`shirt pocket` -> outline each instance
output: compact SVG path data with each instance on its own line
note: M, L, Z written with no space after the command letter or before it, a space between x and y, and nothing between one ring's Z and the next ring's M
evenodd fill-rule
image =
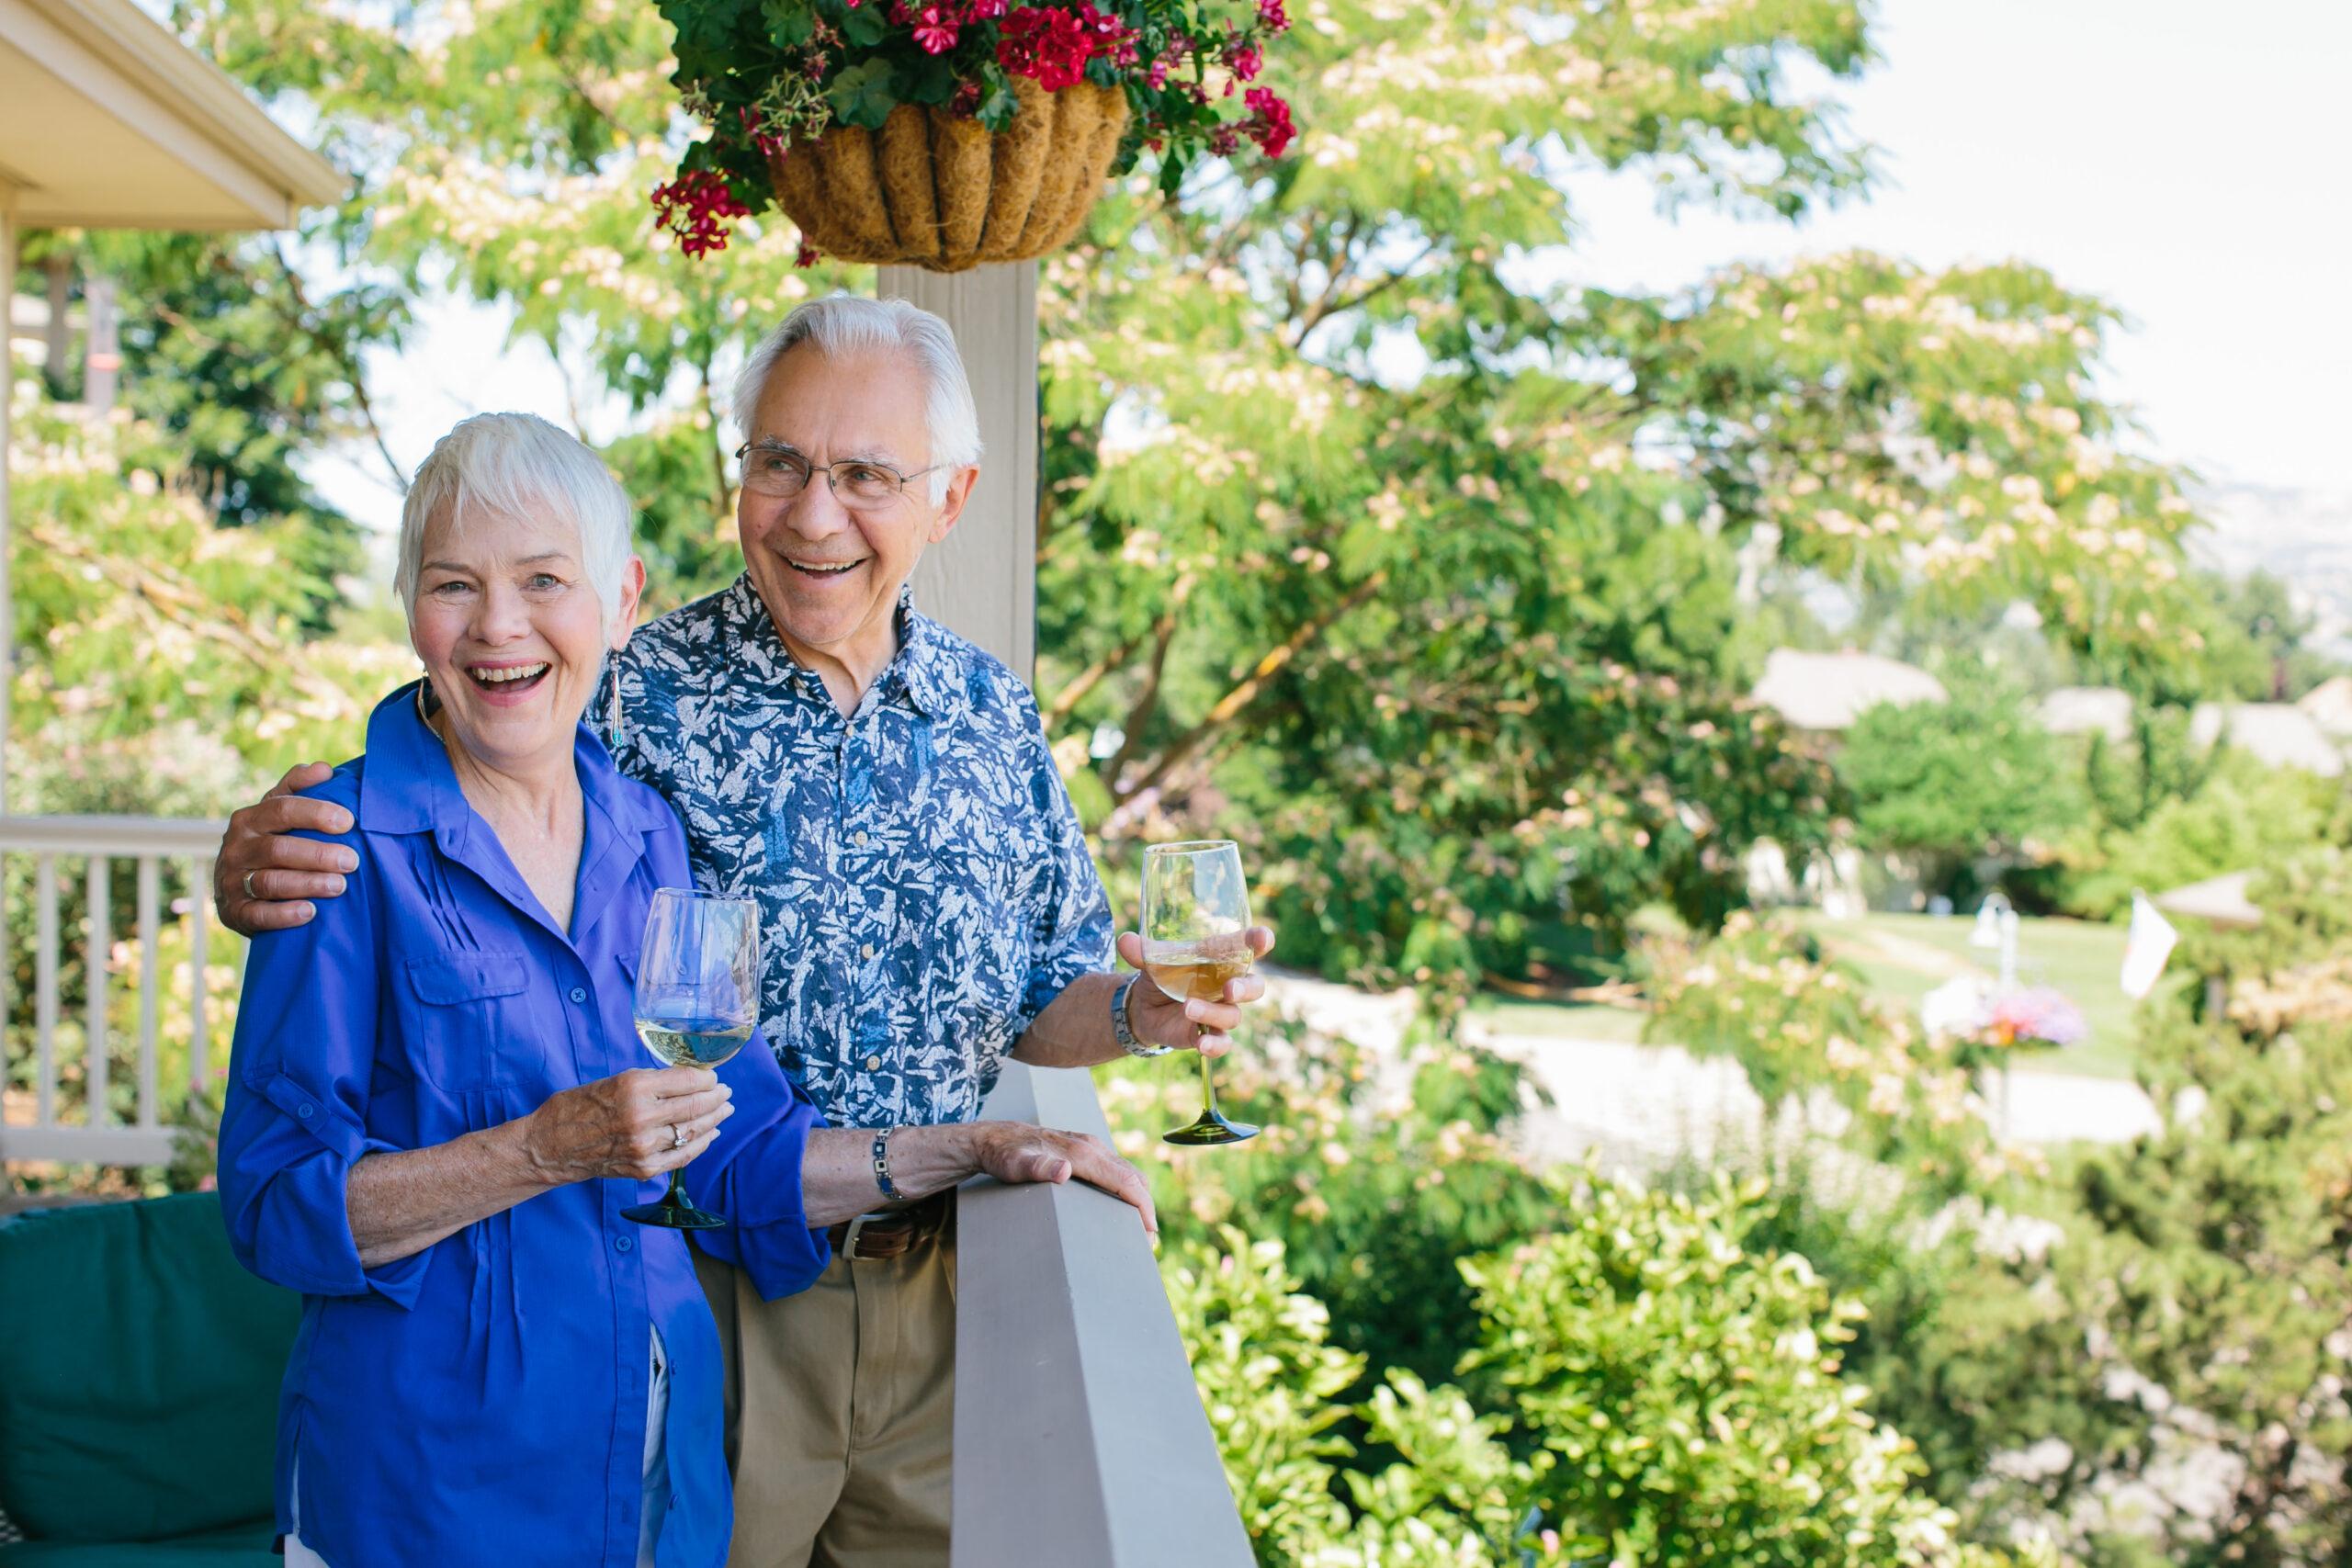
M511 1080L514 1067L542 1055L531 1009L526 1003L529 976L525 954L517 949L430 951L403 958L397 995L411 1061L418 1075L447 1090L475 1089Z

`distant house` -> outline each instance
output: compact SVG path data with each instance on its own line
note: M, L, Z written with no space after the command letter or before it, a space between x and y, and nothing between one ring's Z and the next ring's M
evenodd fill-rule
M1764 674L1752 694L1756 701L1777 711L1793 728L1821 733L1838 733L1848 729L1865 710L1881 704L1946 703L1949 695L1939 682L1926 671L1903 661L1860 652L1815 653L1782 649L1769 653Z
M2119 688L2070 686L2054 689L2041 700L2038 715L2042 727L2052 734L2098 734L2118 743L2130 739L2134 705L2130 694Z
M2321 684L2302 697L2296 705L2310 716L2325 734L2339 739L2352 739L2352 676L2338 676Z
M2202 746L2225 734L2229 744L2245 750L2269 766L2298 768L2323 777L2337 777L2345 772L2345 751L2301 706L2284 704L2215 705L2200 704L2192 714L2190 732L2192 743Z

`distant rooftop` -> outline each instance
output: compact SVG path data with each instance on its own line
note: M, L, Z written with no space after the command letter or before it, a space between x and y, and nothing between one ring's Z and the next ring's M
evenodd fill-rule
M2312 717L2322 730L2337 739L2352 738L2352 676L2338 676L2324 682L2307 694L2296 705Z
M2042 699L2038 715L2043 727L2053 734L2098 733L2116 742L2129 739L2134 704L2130 694L2119 688L2071 686L2054 689Z
M1926 671L1905 662L1862 652L1815 653L1782 649L1769 653L1764 674L1752 694L1757 701L1777 711L1791 726L1808 730L1834 732L1849 728L1864 710L1880 704L1945 703L1949 696L1939 682Z
M2344 750L2302 707L2285 704L2199 705L2192 715L2190 734L2193 744L2203 746L2226 731L2228 742L2274 767L2295 767L2326 778L2342 775L2346 761Z

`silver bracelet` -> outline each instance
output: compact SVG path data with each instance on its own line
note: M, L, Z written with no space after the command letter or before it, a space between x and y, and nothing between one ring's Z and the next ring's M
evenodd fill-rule
M895 1128L888 1128L876 1132L872 1145L872 1169L877 1187L884 1199L895 1201L902 1197L892 1179L888 1158L888 1140Z
M1125 1053L1132 1056L1148 1058L1169 1055L1174 1047L1145 1043L1133 1032L1128 1017L1128 1002L1136 983L1146 977L1140 971L1126 977L1114 994L1111 1004L1112 1022L1116 1042Z

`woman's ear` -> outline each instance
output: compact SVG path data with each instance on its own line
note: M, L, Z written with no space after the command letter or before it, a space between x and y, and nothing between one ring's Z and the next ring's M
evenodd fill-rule
M610 649L616 651L624 647L631 635L640 605L646 581L646 570L641 558L632 555L624 569L618 602L612 618L608 644Z

